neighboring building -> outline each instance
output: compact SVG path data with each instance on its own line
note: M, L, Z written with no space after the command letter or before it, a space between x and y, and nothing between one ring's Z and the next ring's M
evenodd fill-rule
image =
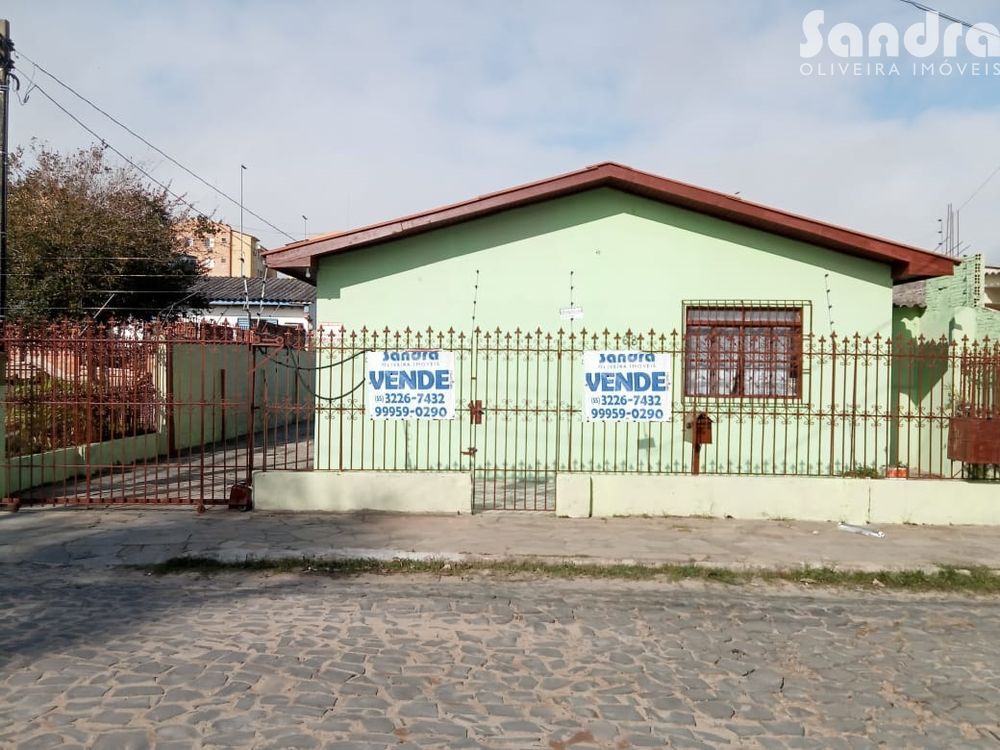
M953 276L917 281L896 286L893 293L894 313L894 338L897 342L907 339L917 339L922 336L925 340L960 342L964 339L979 340L988 337L994 341L1000 340L1000 269L986 266L981 254L962 259Z
M262 260L263 248L255 236L245 233L241 233L228 224L221 222L212 223L215 232L198 237L194 229L196 224L192 221L183 225L179 231L186 253L197 261L208 277L252 277L263 276L264 266Z
M895 413L933 416L921 431L900 429L889 449L914 472L926 475L947 475L949 467L938 461L943 446L948 445L951 416L972 415L994 422L993 417L1000 413L1000 362L997 345L1000 340L1000 311L995 310L989 292L992 280L998 278L995 269L985 268L981 254L962 259L953 276L928 279L900 285L894 289L894 321L892 342L894 355L892 391L898 396L892 406Z
M190 314L192 319L247 328L254 321L260 320L275 324L302 328L307 332L312 330L315 317L315 287L303 281L292 278L215 278L207 277L198 282L196 290L208 300L208 306L205 310Z
M995 310L1000 310L1000 267L992 266L987 266L984 273L985 301L986 307Z

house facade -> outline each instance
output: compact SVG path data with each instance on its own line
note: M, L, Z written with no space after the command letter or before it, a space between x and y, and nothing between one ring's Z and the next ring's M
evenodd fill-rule
M529 495L556 473L835 475L878 471L898 462L900 420L890 421L894 285L951 275L957 260L613 164L601 165L361 229L295 243L267 253L269 266L317 281L317 325L339 333L315 386L330 402L319 410L316 467L333 469L470 469L497 493ZM373 416L359 352L427 350L453 355L456 409L449 419ZM587 385L602 382L593 362L640 355L656 359L667 387L660 410L588 409ZM692 449L692 423L701 414L711 425L709 442Z

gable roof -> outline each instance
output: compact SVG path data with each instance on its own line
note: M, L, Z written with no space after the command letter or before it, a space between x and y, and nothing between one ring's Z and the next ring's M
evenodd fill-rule
M208 300L209 304L243 304L247 296L252 302L279 305L301 305L310 304L316 300L316 288L304 281L298 279L274 278L269 279L232 277L204 277L195 283L194 289Z
M268 266L298 275L323 256L357 250L391 240L413 235L507 210L601 187L609 187L739 224L840 252L890 264L895 282L910 281L951 274L956 259L747 201L740 198L679 182L610 162L605 162L573 172L478 197L462 202L332 235L321 236L289 244L266 252Z

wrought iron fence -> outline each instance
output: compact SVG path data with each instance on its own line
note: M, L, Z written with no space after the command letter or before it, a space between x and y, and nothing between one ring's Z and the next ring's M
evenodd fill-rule
M235 484L250 481L253 470L265 466L303 470L311 465L312 398L300 390L288 369L274 364L275 353L289 351L296 367L312 367L312 357L302 332L267 325L248 329L199 323L104 323L70 321L36 327L9 323L0 330L4 359L2 404L4 430L0 466L0 497L26 502L117 502L226 503Z
M337 470L472 471L479 507L551 508L555 475L561 472L709 473L716 474L830 476L884 476L888 467L913 477L957 478L969 475L965 462L949 452L948 429L954 417L971 416L985 420L1000 419L1000 347L996 342L893 340L884 337L795 335L759 327L734 339L698 332L686 337L679 333L501 331L367 330L327 333L317 344L317 371L311 374L317 401L316 467ZM425 349L449 351L455 354L456 419L450 420L373 420L366 415L365 358L366 353ZM647 422L591 420L582 408L585 351L638 352L667 355L671 378L669 417ZM711 442L695 448L688 426L699 413L711 419ZM986 466L976 476L997 478L997 466Z
M156 431L163 417L156 394L157 343L141 329L65 323L46 327L21 327L9 325L2 331L5 353L6 457L14 457Z
M201 324L117 326L69 323L31 329L9 324L2 331L5 356L3 494L111 501L225 502L232 484L249 481L253 470L462 471L472 475L475 508L553 509L556 475L566 472L832 476L908 475L915 478L1000 479L1000 344L991 342L802 335L799 323L780 310L700 317L688 334L655 332L389 330L327 331L310 339L299 332L264 327L249 330ZM385 353L447 351L456 409L416 414L371 411L367 358ZM612 358L653 357L668 389L636 408L583 406L592 361L602 353Z

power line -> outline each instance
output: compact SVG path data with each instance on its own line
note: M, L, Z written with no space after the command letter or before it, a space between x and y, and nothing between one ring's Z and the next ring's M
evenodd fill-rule
M22 57L33 65L41 72L81 100L106 117L121 128L179 168L235 205L242 205L239 201L206 180L156 146L65 82L20 51L17 51L18 57ZM243 207L244 211L262 222L275 231L292 241L296 241L295 237L276 226L263 217L247 208ZM39 88L36 83L33 88Z
M935 13L946 20L959 24L964 27L996 38L1000 38L1000 34L991 31L978 26L965 20L933 8L915 0L900 0L900 2L918 9L925 12ZM973 192L959 207L957 211L960 211L968 205L1000 172L1000 164ZM938 243L938 248L943 243Z
M150 256L134 256L110 255L81 255L73 254L69 259L74 261L93 260L134 260L154 262L160 259ZM161 263L173 262L176 258L171 258Z
M148 311L161 312L166 308L162 307L142 306L105 306L87 305L65 306L54 306L46 305L44 309L52 311L59 311L78 310L76 311L91 310L124 311ZM23 305L15 305L15 307L31 307Z
M946 20L959 24L964 27L996 38L1000 38L1000 34L995 33L987 29L982 28L965 20L930 7L921 3L916 0L901 0L899 1L925 12L935 13ZM959 211L971 202L992 180L1000 171L1000 165L989 175L989 176L958 209ZM937 248L940 248L942 243L938 243Z
M960 211L974 199L993 179L998 174L1000 174L1000 166L999 164L981 185L977 188L964 203L962 203L958 210Z
M1000 38L1000 34L994 32L980 27L974 24L923 4L915 0L901 0L899 1L925 12L935 13L942 18L952 22L957 23L968 29L976 31L996 38Z
M282 362L278 359L271 360L274 364L291 369L294 369L307 372L316 372L340 366L352 361L358 357L367 353L375 352L375 349L362 348L353 354L336 361L328 363L324 365L305 366L295 363L291 364ZM336 352L336 346L331 350Z
M196 294L201 294L200 289L192 292L189 288L180 290L174 289L116 289L88 288L81 291L86 294L108 294L112 293L119 294L136 294L149 295L154 293L158 295L181 294L192 296Z
M110 271L106 272L99 270L88 270L80 272L74 272L74 277L84 279L91 277L111 280L116 279L147 278L154 279L163 279L165 274L126 273L114 272ZM30 279L35 278L50 278L51 274L39 272L7 272L5 275L9 278L17 277ZM196 277L195 283L202 277Z
M198 215L207 219L206 215L183 197L175 193L165 184L156 179L148 172L108 142L57 101L43 88L37 84L33 87L38 91L60 110L94 137L98 139L102 145L110 150L174 198L188 207Z

